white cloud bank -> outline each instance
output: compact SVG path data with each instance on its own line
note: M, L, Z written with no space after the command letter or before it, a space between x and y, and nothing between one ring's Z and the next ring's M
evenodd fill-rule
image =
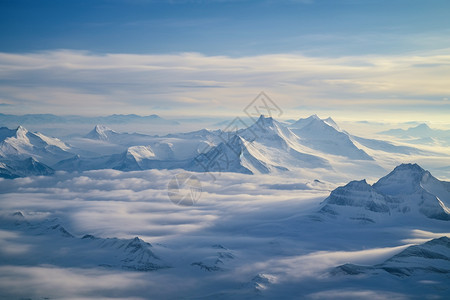
M269 298L295 298L299 295L315 298L340 296L344 298L377 294L390 295L392 291L391 278L387 278L384 286L372 281L362 282L326 276L328 270L338 264L348 262L368 265L381 262L406 247L405 238L429 237L448 231L446 222L427 222L427 232L423 232L415 219L412 223L361 225L349 224L331 220L322 222L313 221L309 216L318 209L320 203L330 192L326 190L304 189L307 180L271 175L250 175L223 173L214 181L207 175L197 174L202 183L203 195L196 205L188 207L174 205L167 197L167 183L178 170L153 170L134 172L123 172L111 170L100 170L71 174L60 172L51 177L32 177L0 181L0 296L7 298L13 297L94 299L102 297L126 299L151 299L193 297L251 298L260 296L251 280L260 272L275 280L268 284L264 293ZM130 238L138 236L153 245L152 251L173 268L149 272L132 272L119 269L107 269L90 264L88 259L81 261L38 256L43 253L62 253L86 233L101 237L113 237ZM37 234L26 227L4 222L4 217L20 210L33 225L45 219L60 218L57 222L77 237L67 239ZM229 252L233 258L222 257L221 271L208 272L191 263L197 262L212 263L218 258L218 252ZM276 189L277 185L296 181L305 183L297 190ZM409 295L410 282L406 281L399 288L398 296ZM354 289L355 282L360 284L361 289Z
M301 109L314 110L329 109L349 111L389 111L400 107L410 113L422 111L448 113L450 109L448 101L442 100L450 96L450 87L447 80L450 73L450 56L447 51L391 56L310 57L299 54L279 54L243 57L207 56L197 53L187 53L160 55L116 54L98 54L80 51L60 50L43 52L19 54L0 53L0 98L4 104L11 104L3 108L13 112L49 112L67 114L151 113L160 110L170 110L171 114L189 113L210 115L211 113L236 114L263 89L285 109Z

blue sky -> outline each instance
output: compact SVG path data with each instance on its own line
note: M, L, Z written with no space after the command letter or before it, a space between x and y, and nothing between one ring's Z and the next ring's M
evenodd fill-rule
M104 53L155 53L198 52L208 55L230 55L235 56L299 51L313 55L336 55L388 53L446 48L450 46L450 28L450 1L391 0L387 1L361 0L303 1L287 0L273 1L169 1L133 0L129 1L111 0L104 1L86 0L72 1L42 0L38 1L2 0L0 14L2 42L0 50L6 52L19 52L54 49L71 49L86 50ZM419 41L425 37L436 38L433 44Z
M71 112L85 113L162 113L199 112L217 108L216 113L237 114L242 107L235 105L249 99L263 90L279 100L286 110L306 108L311 111L330 109L344 116L348 106L371 112L387 110L391 112L399 107L410 112L447 112L450 92L441 78L449 77L450 29L450 1L382 0L348 0L322 1L318 0L216 1L164 1L138 0L42 1L0 0L0 62L3 70L0 74L0 110L11 113L48 112L63 114ZM429 89L408 88L408 84L417 85L421 79ZM84 111L77 104L86 101L92 105L90 112ZM411 78L401 83L388 80L399 80L401 74ZM232 67L241 72L233 77ZM101 60L98 70L91 66Z

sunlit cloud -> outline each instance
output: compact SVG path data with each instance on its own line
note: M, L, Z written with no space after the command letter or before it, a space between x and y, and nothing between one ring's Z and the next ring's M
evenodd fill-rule
M440 111L450 109L447 101L450 90L447 80L450 71L449 56L445 51L402 56L380 55L333 57L312 57L299 54L279 54L239 57L217 56L207 56L197 53L163 54L159 55L119 54L97 54L84 51L60 50L25 54L0 54L0 79L4 80L0 88L0 97L9 103L20 105L22 112L85 113L105 114L112 113L152 113L156 108L163 107L173 114L187 113L192 114L212 113L232 114L241 113L243 101L251 101L259 91L266 90L285 110L306 107L319 110L324 109L346 110L353 109L369 109L388 110L401 106L407 111L433 110Z

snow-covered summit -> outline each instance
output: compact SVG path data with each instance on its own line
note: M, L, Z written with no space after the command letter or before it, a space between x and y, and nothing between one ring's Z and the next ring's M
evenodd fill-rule
M31 157L40 162L50 165L62 159L68 158L73 155L70 151L70 146L56 138L45 136L44 134L36 132L36 133L31 132L22 126L18 126L15 130L11 130L5 127L0 128L0 158L11 161L22 160Z
M426 171L417 164L412 164L402 164L396 167L394 170L374 184L374 188L383 193L389 195L410 194L418 191L421 187L421 183L426 177L432 175L427 171Z
M373 213L384 213L406 215L421 215L433 219L446 220L450 220L450 212L449 208L450 198L450 183L441 181L432 176L431 173L425 170L416 164L403 164L395 168L395 169L372 186L363 181L354 181L331 192L330 196L324 200L320 212L335 216L338 215L349 216L353 218L354 209L363 207L365 212L360 211L357 213L362 213L368 215L371 220L376 217Z
M268 173L274 170L287 170L281 166L273 165L269 158L260 151L257 146L238 135L233 135L228 142L223 142L209 151L201 154L194 159L188 168L195 171L212 172L233 172L249 174Z
M106 141L107 141L112 137L118 135L119 133L106 126L102 125L96 125L92 131L88 133L85 137L91 139Z
M327 204L322 209L322 211L326 211L330 210L330 205L358 207L375 212L385 213L389 212L389 208L383 195L379 193L370 185L364 180L359 181L353 181L342 187L339 187L331 192L330 196L323 201Z
M238 134L244 138L249 141L257 141L268 146L284 147L282 148L291 147L298 143L298 137L289 129L271 117L267 117L262 114L254 124L247 128L239 131Z
M300 119L290 126L290 130L301 139L301 143L311 148L324 153L342 156L358 160L374 160L367 153L357 147L347 133L341 130L332 118L320 119L317 115L313 115L304 119Z
M296 128L299 129L304 127L314 122L321 121L321 119L315 114L312 115L306 118L301 118L289 126L292 128Z

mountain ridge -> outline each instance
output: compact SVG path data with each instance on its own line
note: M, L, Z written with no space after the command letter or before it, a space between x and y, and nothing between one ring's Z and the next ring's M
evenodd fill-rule
M450 221L450 211L447 205L450 201L450 183L441 181L432 176L430 172L425 170L418 165L409 163L399 165L387 175L381 178L374 185L369 185L365 180L361 181L353 181L346 185L339 187L332 191L328 197L322 203L319 212L332 217L349 214L345 210L352 211L349 218L354 218L356 214L364 217L367 221L374 222L374 218L381 217L380 213L385 215L398 214L408 214L417 213L428 218L446 221ZM359 208L358 212L354 212L355 208Z

